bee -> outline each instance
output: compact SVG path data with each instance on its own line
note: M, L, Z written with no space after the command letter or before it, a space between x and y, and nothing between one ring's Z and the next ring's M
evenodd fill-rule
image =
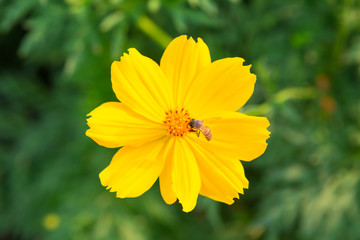
M192 120L189 122L189 126L190 126L192 132L196 132L196 133L198 137L200 136L200 132L204 134L205 137L209 142L212 138L212 133L209 127L204 125L203 121L201 120L190 119Z

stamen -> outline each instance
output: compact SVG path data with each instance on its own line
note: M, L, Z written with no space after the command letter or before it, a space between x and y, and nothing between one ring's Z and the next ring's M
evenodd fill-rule
M189 114L188 111L183 108L179 112L177 109L173 110L170 110L164 113L166 114L164 122L166 129L167 133L173 136L180 136L182 137L191 130L189 123L191 119Z

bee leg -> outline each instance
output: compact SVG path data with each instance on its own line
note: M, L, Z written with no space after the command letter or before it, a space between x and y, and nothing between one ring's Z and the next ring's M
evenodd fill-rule
M196 131L197 136L200 137L200 131L198 131L200 130Z

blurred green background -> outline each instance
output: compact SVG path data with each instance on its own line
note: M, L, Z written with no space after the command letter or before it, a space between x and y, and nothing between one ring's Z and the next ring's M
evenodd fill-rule
M360 239L360 1L350 0L296 1L264 0L50 0L0 0L0 240L29 239L140 239L328 239ZM267 116L271 123L268 151L255 161L243 164L251 186L231 207L200 196L194 212L184 214L179 203L169 206L162 201L157 182L145 195L135 199L118 199L99 184L98 173L108 165L116 150L101 147L85 136L86 127L86 114L102 103L116 100L111 88L110 65L130 47L135 47L143 54L159 62L165 46L173 38L182 34L203 38L210 48L212 60L236 56L243 57L258 77L254 95L242 111L252 115Z

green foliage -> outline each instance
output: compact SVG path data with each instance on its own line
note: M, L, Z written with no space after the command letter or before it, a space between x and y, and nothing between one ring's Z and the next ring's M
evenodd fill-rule
M360 239L360 233L360 71L360 2L350 0L303 1L219 0L107 0L20 0L0 1L0 142L0 238L9 239L277 239ZM251 188L230 207L201 197L195 210L188 214L183 213L179 204L167 206L161 198L157 182L147 194L135 199L117 199L100 185L97 174L107 166L116 150L99 147L84 134L87 128L85 122L86 114L103 102L115 100L110 81L110 64L130 47L135 47L143 54L159 61L164 48L169 40L181 34L202 37L209 46L213 60L231 56L240 56L253 65L252 70L258 79L254 95L242 111L251 114L267 116L271 122L269 146L265 154L253 162L244 164Z

